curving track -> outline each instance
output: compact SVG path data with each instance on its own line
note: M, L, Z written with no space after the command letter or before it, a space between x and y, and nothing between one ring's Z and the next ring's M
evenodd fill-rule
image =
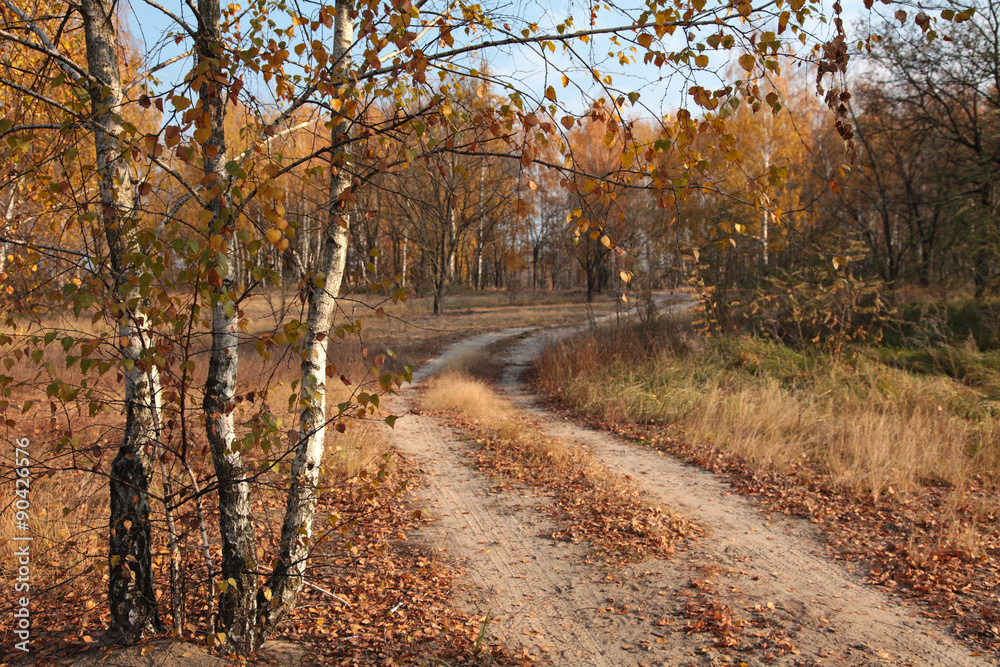
M480 614L492 613L491 636L557 665L710 665L718 664L849 665L991 665L951 638L940 627L909 612L896 601L827 557L807 522L770 518L711 474L645 448L569 422L543 409L519 379L524 366L553 338L572 331L538 332L519 341L506 359L508 365L500 390L542 425L548 433L592 450L606 467L636 479L654 502L691 517L705 527L709 535L679 551L670 561L651 561L615 570L587 560L585 547L544 537L551 529L542 508L550 499L530 490L500 489L465 463L466 445L446 423L432 417L408 414L414 394L409 390L396 399L391 409L402 416L392 434L397 449L412 457L428 475L418 500L436 520L420 536L434 549L450 557L462 573L457 598ZM685 633L684 605L706 600L735 610L739 617L764 619L798 649L767 663L773 650L765 632L752 648L730 654L712 647L714 636ZM525 335L526 329L512 329L472 337L453 346L414 375L415 385L454 359L508 337Z

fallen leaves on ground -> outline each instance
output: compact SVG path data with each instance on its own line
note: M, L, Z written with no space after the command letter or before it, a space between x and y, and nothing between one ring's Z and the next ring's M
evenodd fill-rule
M451 412L447 415L459 429L470 436L479 447L469 455L477 469L494 476L550 491L554 494L553 516L557 526L550 537L590 544L598 556L618 563L633 562L652 557L667 557L674 553L679 541L700 536L703 532L697 525L677 514L646 502L642 493L634 482L597 464L586 451L578 448L569 451L556 441L539 435L539 426L522 415L515 416L514 437L506 437L484 429L478 422L466 420L460 413Z
M285 638L314 647L306 657L308 664L367 665L440 664L465 665L510 665L522 663L499 649L477 641L484 620L461 611L450 603L454 575L439 559L405 539L422 521L403 497L395 494L369 513L339 542L331 540L320 546L311 563L312 581L349 602L348 606L319 591L307 589L283 630ZM320 510L343 512L349 490L342 493L329 493L322 496ZM408 474L405 463L397 463L396 480Z
M329 533L312 554L307 575L309 584L301 594L297 606L274 638L302 645L305 665L349 665L353 666L447 664L456 665L516 665L524 662L478 638L484 620L459 610L451 603L454 571L427 549L411 543L406 536L423 522L406 498L405 483L416 475L405 460L396 459L390 471L380 481L382 492L372 496L372 473L349 480L339 480L324 491L317 510L316 531ZM99 649L102 634L108 623L107 605L99 579L64 583L49 591L38 589L50 579L40 567L32 582L32 653L27 656L13 648L15 640L8 623L0 629L0 638L5 648L0 664L62 664L76 656ZM190 590L185 640L204 645L208 605L194 604L205 591ZM266 499L256 498L255 515L263 517L281 511L283 496L279 492ZM160 571L160 616L169 626L170 602L166 573ZM185 552L185 570L194 574L205 569L197 551ZM354 517L340 530L332 530L325 516ZM274 535L260 534L261 547L273 549ZM153 558L164 558L163 545Z
M771 619L766 612L774 609L774 604L767 608L735 609L717 598L718 594L713 583L706 579L695 579L688 584L693 590L683 608L683 617L689 621L682 629L688 634L709 633L715 637L712 646L726 653L755 653L766 664L770 664L782 655L799 652L792 643L785 629Z

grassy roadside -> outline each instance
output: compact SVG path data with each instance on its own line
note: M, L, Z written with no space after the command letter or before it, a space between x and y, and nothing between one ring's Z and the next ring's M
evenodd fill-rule
M821 526L843 557L866 563L871 580L928 602L928 614L951 619L960 633L994 649L1000 647L1000 605L994 594L1000 582L1000 528L996 506L1000 472L1000 428L993 416L995 407L987 393L945 374L912 372L886 361L883 350L861 350L853 356L807 355L774 342L746 337L705 340L695 335L689 322L676 322L581 335L551 348L535 367L537 383L549 396L598 423L672 452L692 462L728 475L741 492L756 494L782 511L803 515Z
M590 544L598 556L613 562L631 562L650 557L666 557L673 553L681 540L702 534L697 526L677 515L645 502L637 486L631 481L604 468L586 451L540 434L539 428L481 381L462 372L453 370L431 377L420 399L423 409L435 411L447 411L463 431L476 439L480 447L475 456L475 466L489 474L555 492L556 528L551 537Z

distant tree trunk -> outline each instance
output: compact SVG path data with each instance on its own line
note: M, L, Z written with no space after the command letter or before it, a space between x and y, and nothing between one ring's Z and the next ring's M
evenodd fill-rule
M443 315L443 304L445 289L448 279L454 268L454 248L449 248L448 233L442 229L438 251L438 266L433 275L434 287L433 315ZM449 205L449 223L454 224L454 208Z
M434 315L443 315L443 306L445 286L445 271L439 270L434 273L433 279L434 283L433 304L433 309L432 311Z
M483 242L482 223L480 220L477 238L475 256L476 256L475 289L479 290L483 289L483 282L482 278L483 268Z
M302 411L296 453L292 465L292 480L282 529L279 560L257 601L262 621L261 642L293 608L305 581L305 573L310 553L314 546L312 528L319 495L319 476L325 445L326 419L326 372L328 361L328 334L333 322L336 304L346 267L350 222L345 196L350 192L351 176L346 168L337 169L334 162L350 163L349 122L343 117L331 128L331 175L327 222L319 265L311 283L308 304L307 327L302 353L300 396L305 405ZM337 0L333 58L335 80L345 79L349 66L349 50L353 40L353 22L350 17L350 0ZM270 589L270 600L264 593Z
M540 258L541 247L537 245L532 248L532 265L531 270L532 290L538 290L540 283L538 275L538 266Z
M100 89L91 89L97 173L101 203L98 208L108 245L115 300L121 307L117 322L120 355L131 365L125 366L125 428L122 443L111 467L110 490L109 601L111 613L111 633L115 640L134 641L163 630L157 611L152 575L149 485L154 471L152 453L159 437L155 409L155 398L159 389L157 373L145 352L150 348L148 336L142 327L148 326L141 311L136 267L127 260L136 223L136 195L119 143L123 130L121 118L123 97L116 49L117 41L114 3L107 0L83 0L81 7L86 41L88 69Z
M456 242L456 236L457 232L456 223L456 212L453 206L449 206L449 236L450 244L452 247L452 251L448 253L448 282L454 282L456 270L456 259L454 249Z
M7 239L13 228L12 224L18 200L16 184L12 183L10 186L10 194L4 216L4 227L1 231L3 239L0 243L0 275L5 271L9 246Z
M402 261L401 284L402 288L406 286L407 278L407 257L408 235L408 229L404 227L402 251Z
M220 82L224 75L217 69L222 47L219 0L199 0L197 50L199 66L207 68L205 81L198 92L202 107L208 115L210 135L203 148L205 174L214 174L217 178L206 190L213 215L211 233L221 235L226 242L226 251L215 257L209 270L215 272L218 282L213 297L215 303L212 313L212 346L203 402L207 435L219 488L219 523L222 542L222 578L227 584L219 603L221 628L226 634L223 650L245 655L255 649L255 610L257 586L256 543L246 466L240 448L233 446L236 438L233 414L239 357L238 324L238 305L234 300L236 285L234 266L237 261L235 227L228 215L225 130L226 92Z

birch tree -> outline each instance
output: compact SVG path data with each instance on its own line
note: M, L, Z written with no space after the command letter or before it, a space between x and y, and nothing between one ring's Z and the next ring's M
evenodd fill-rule
M318 263L306 277L309 286L307 326L302 351L300 390L302 408L299 426L299 436L291 471L291 486L281 532L280 553L272 574L257 601L263 620L263 633L273 632L276 625L292 609L305 581L305 572L311 550L314 546L313 524L319 492L321 464L325 446L327 423L326 388L329 337L346 265L350 224L351 173L347 168L352 159L350 144L351 123L349 117L341 116L331 123L330 138L331 162L326 226L323 233ZM331 59L331 79L337 85L349 85L350 50L354 40L354 24L349 0L338 0L335 7L335 26Z
M132 641L163 629L158 616L152 572L149 486L154 472L153 455L159 440L159 392L158 371L151 361L147 316L138 305L142 303L134 261L137 194L133 186L131 170L120 144L123 137L123 95L118 61L115 4L106 0L86 0L80 5L86 34L89 89L93 111L92 118L100 193L100 213L108 247L118 325L119 343L125 374L125 402L126 420L122 444L112 465L110 478L111 504L109 563L109 599L113 634Z

